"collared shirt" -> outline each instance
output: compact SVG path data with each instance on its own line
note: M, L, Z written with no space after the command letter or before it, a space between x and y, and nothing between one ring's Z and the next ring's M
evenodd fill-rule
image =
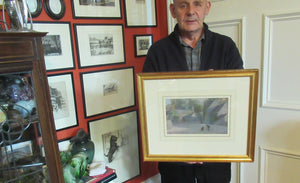
M180 39L181 46L184 51L185 56L188 67L190 71L196 71L200 70L201 58L201 54L202 42L204 39L204 33L197 43L195 47L193 48L189 45L184 42L180 36L179 37L179 41Z

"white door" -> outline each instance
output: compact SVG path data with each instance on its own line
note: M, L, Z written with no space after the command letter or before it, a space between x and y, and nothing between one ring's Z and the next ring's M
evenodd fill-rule
M211 30L230 36L236 43L243 57L245 69L259 68L260 72L260 83L257 116L255 160L253 163L233 163L233 170L232 183L300 183L300 72L300 0L213 0L211 10L205 22L210 26ZM169 21L169 31L174 27L174 21ZM168 4L172 0L167 0Z

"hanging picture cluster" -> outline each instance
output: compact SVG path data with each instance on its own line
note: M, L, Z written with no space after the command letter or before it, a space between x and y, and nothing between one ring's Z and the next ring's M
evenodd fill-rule
M125 43L124 29L134 30L135 28L146 27L157 28L156 9L156 0L38 0L27 0L33 21L33 30L48 33L42 39L46 67L56 130L59 132L84 126L88 129L91 138L95 144L95 161L103 161L111 168L116 169L117 175L116 182L125 182L140 175L140 164L138 130L138 115L136 103L135 68L130 62L126 62L127 52L132 52L134 57L145 57L153 41L153 35L148 32L135 34L131 37L126 37ZM44 9L46 15L56 21L40 21L38 17L42 14ZM70 136L58 139L66 142L65 149L68 149ZM133 44L132 50L128 48L128 43ZM73 13L66 16L67 11ZM71 3L71 8L65 5ZM94 21L84 21L90 18ZM121 19L124 14L124 23ZM132 39L130 43L126 39Z

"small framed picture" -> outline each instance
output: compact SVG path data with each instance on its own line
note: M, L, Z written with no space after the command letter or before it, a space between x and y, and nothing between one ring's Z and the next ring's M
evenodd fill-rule
M79 125L78 124L77 120L76 105L73 86L73 80L72 73L63 73L65 74L48 75L48 80L50 92L51 102L53 110L53 113L56 130L60 130L72 127Z
M155 0L125 0L125 7L126 23L126 27L153 27L157 26L156 11L156 5Z
M81 73L81 80L83 88L84 101L85 109L85 116L89 117L122 109L130 107L135 106L135 101L134 70L132 66L128 68L124 68L111 70L106 70L91 72Z
M43 6L42 0L28 0L26 1L28 6L28 7L31 14L32 18L38 17L41 14Z
M7 165L8 163L12 163L18 160L23 159L28 157L33 156L33 147L32 141L23 141L25 142L21 142L10 145L2 144L1 145L0 153L1 153L0 157L2 157L3 158L1 162L2 163L5 165ZM7 166L3 166L5 167Z
M254 162L256 120L258 83L258 69L243 70L229 70L186 72L138 73L137 77L139 101L143 154L144 161L150 161L187 162L191 161L210 162Z
M68 22L57 22L53 23L47 22L34 22L33 24L33 28L35 31L44 32L49 32L46 36L42 38L42 42L44 51L45 62L47 71L61 70L68 69L73 69L74 67L73 46L71 36L70 27L70 23Z
M76 18L90 18L109 19L120 19L122 18L120 0L71 0L72 4L73 12L73 17Z
M105 65L120 64L125 62L125 53L123 43L124 45L123 34L123 25L97 25L79 24L75 24L74 26L77 44L79 60L79 64L81 68L86 67Z
M148 51L148 50L152 44L153 42L153 35L151 34L146 34L144 35L135 35L134 37L135 45L134 43L135 47L135 56L138 57L146 56Z
M111 168L116 169L117 175L116 182L125 182L139 175L140 173L139 150L138 134L138 130L137 111L129 111L131 112L124 113L109 117L93 121L89 121L89 130L91 138L95 145L95 153L94 160L104 162Z

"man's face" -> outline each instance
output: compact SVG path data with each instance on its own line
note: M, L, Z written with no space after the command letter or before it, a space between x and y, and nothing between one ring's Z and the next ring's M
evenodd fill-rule
M197 33L202 31L204 19L206 15L208 15L211 5L210 1L206 0L174 0L174 3L170 5L170 10L173 17L174 18L176 18L179 26L180 31L184 31L184 33Z

